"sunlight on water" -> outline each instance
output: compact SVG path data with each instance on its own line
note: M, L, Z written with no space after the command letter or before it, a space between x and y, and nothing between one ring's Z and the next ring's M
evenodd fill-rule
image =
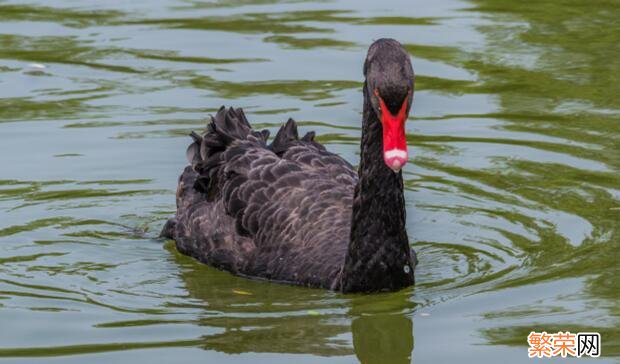
M16 361L99 362L119 361L180 362L412 362L496 361L520 363L527 357L527 334L531 331L596 331L602 334L602 362L620 357L620 104L618 4L613 1L436 1L211 1L160 0L147 2L3 1L0 5L0 323L0 356ZM317 139L355 164L359 158L362 64L367 46L378 37L395 37L410 51L417 77L413 112L407 125L411 161L404 169L409 237L420 258L415 287L391 294L346 295L241 279L199 264L175 251L174 244L156 239L163 222L174 213L176 180L185 162L188 132L202 128L208 115L224 104L243 107L254 126L275 131L290 116L298 121L303 131L316 130Z

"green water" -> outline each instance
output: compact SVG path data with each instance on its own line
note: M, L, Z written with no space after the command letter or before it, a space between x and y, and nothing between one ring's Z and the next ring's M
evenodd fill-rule
M275 0L203 2L175 0L141 1L32 1L0 1L0 362L287 363L380 363L527 362L527 334L531 331L599 331L602 336L602 364L620 360L620 6L618 0L464 1L281 1ZM413 112L407 125L411 161L404 169L409 237L420 258L416 287L392 294L346 295L241 279L199 264L175 251L173 243L156 239L164 220L173 214L176 178L184 165L188 131L202 129L206 116L223 104L243 107L254 125L275 131L290 115L300 122L302 131L316 130L320 141L355 164L359 158L362 62L371 40L386 36L397 38L410 50L417 75Z

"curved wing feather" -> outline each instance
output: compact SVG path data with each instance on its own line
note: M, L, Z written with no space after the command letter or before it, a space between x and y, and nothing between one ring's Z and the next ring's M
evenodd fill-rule
M252 129L241 109L221 108L208 126L204 136L193 135L194 143L188 148L187 157L191 165L181 176L177 193L177 213L171 235L177 242L179 250L211 265L239 274L289 282L318 287L333 288L343 263L349 239L352 201L357 176L350 164L340 157L325 150L323 146L313 140L314 134L310 133L299 140L295 122L291 119L281 128L271 145L266 144L268 132L257 132Z

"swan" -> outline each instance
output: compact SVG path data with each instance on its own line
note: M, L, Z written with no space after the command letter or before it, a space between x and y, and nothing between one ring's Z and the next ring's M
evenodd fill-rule
M241 108L221 108L211 120L203 134L191 133L193 140L186 152L189 163L179 177L176 199L176 215L167 221L161 233L163 237L174 240L178 251L209 265L243 277L254 278L350 293L357 292L395 291L414 284L414 269L417 263L416 253L410 248L406 228L406 215L403 189L402 168L408 159L405 125L413 100L414 74L409 55L398 41L384 38L376 41L369 47L363 70L365 78L360 163L357 171L345 159L329 151L314 139L316 133L310 132L299 138L296 122L291 118L280 128L271 144L267 143L269 130L254 131Z

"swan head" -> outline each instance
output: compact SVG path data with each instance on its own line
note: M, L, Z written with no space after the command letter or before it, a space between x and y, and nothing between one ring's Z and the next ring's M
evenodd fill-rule
M414 72L409 55L399 42L393 39L382 38L374 42L369 48L364 67L364 74L366 78L366 92L373 110L381 122L383 133L383 156L385 164L397 174L408 160L408 155L405 130L405 124L412 104L414 88Z

